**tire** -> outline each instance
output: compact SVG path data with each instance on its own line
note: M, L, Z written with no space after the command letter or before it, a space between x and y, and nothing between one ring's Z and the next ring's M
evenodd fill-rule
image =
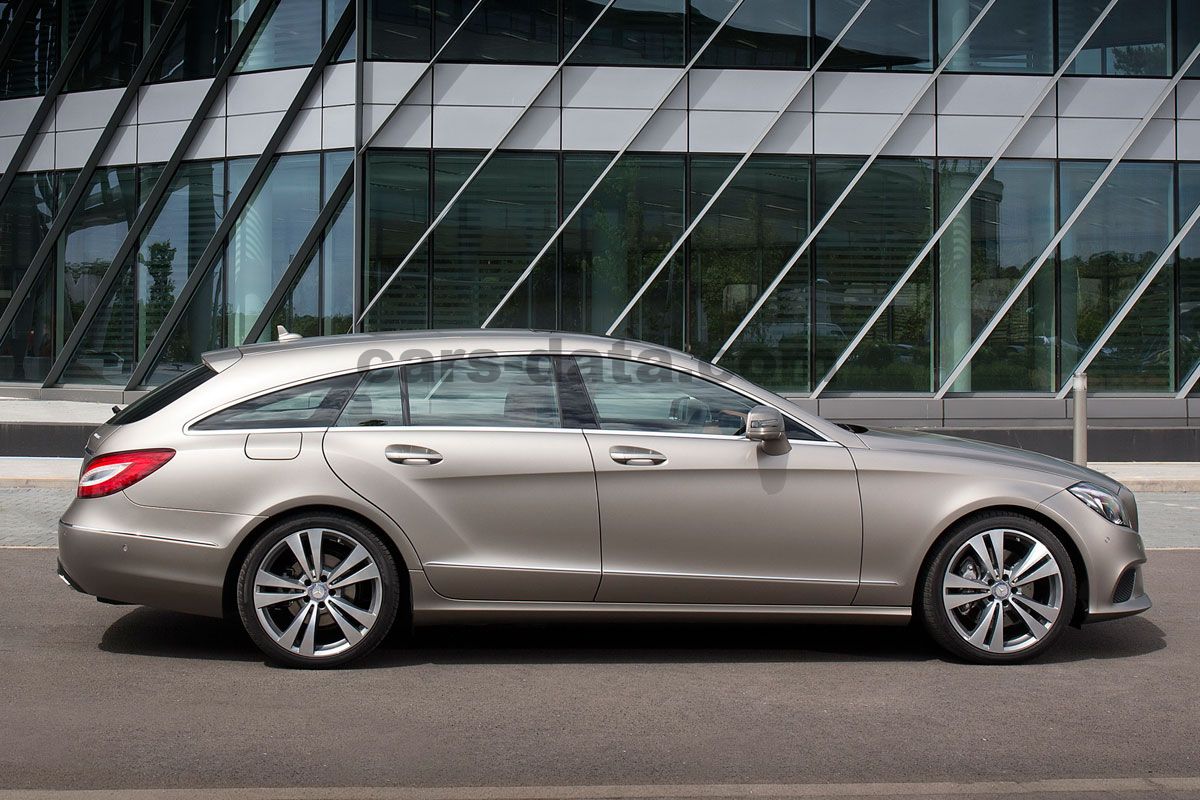
M1051 649L1068 626L1075 608L1077 589L1076 575L1069 553L1059 538L1037 520L1018 514L992 511L963 523L938 542L921 577L918 597L919 615L930 636L943 648L966 661L983 664L1019 663L1033 659ZM999 564L995 557L998 541L1005 555Z
M368 654L387 636L399 612L403 586L394 558L378 534L353 518L332 513L311 513L281 521L265 531L244 558L237 578L237 605L242 624L252 640L272 662L289 667L318 669L341 666ZM315 548L320 547L319 567L314 565Z

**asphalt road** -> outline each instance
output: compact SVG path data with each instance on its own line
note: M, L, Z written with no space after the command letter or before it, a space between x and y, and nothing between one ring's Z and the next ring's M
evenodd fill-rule
M980 668L947 660L919 634L904 628L694 625L496 626L427 629L391 642L355 670L295 673L266 666L238 630L217 621L140 608L105 606L73 592L53 578L53 550L0 549L0 730L0 799L135 797L128 789L175 789L179 798L406 797L548 797L919 796L1200 797L1200 617L1195 589L1200 550L1154 551L1146 576L1156 606L1144 616L1068 631L1057 651L1037 664ZM215 791L227 787L358 787L368 790ZM101 794L30 794L34 790L123 790Z

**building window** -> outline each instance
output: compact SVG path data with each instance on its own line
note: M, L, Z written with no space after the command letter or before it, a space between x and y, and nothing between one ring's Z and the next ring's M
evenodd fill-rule
M1176 339L1179 347L1179 362L1176 387L1181 389L1181 384L1200 364L1200 225L1183 240L1178 253L1179 279L1179 297L1177 310L1178 326ZM1186 220L1200 204L1200 163L1180 163L1178 169L1179 191L1179 220Z
M367 0L367 57L373 59L407 61L428 61L431 56L431 0Z
M1055 167L1052 161L1001 160L982 183L939 241L938 284L940 375L947 375L959 362L1018 281L1049 243L1055 232ZM1006 316L950 390L954 391L1018 391L1049 392L1055 390L1055 290L1053 260L1043 266L1013 310ZM942 159L939 165L939 194L943 214L949 214L988 162L981 159Z
M1169 76L1173 73L1170 40L1171 0L1120 0L1068 70L1068 75ZM1065 60L1084 34L1100 15L1107 3L1100 0L1058 0L1059 30L1059 60Z
M8 58L0 67L0 100L45 94L58 66L60 55L60 41L64 35L58 0L35 0L35 6L18 34Z
M363 307L380 291L391 274L398 267L425 230L430 220L430 152L414 151L373 151L367 154L365 214L367 228L364 248ZM366 330L405 330L429 327L429 248L427 242L387 288L379 302L371 310L365 320Z
M1055 71L1053 37L1053 4L1040 0L1005 0L994 5L953 57L947 69L952 72L989 73L1050 74ZM986 4L986 0L938 0L938 18L939 60L947 54Z
M7 305L17 284L23 276L35 252L42 242L51 223L58 204L58 176L55 172L19 174L0 208L0 302ZM0 345L0 380L24 381L46 373L53 356L54 337L52 307L43 303L26 301Z
M805 157L756 155L748 162L702 220L690 238L689 337L693 353L701 358L712 358L809 233L810 159ZM809 320L809 259L806 253L722 360L724 365L748 378L782 391L807 391L809 387L809 351L812 329ZM693 156L690 167L692 220L703 209L738 160L736 156Z
M557 63L559 59L558 33L559 29L558 0L487 0L474 12L455 36L449 39L475 5L475 0L440 0L437 5L435 32L435 48L439 49L450 40L442 56L444 60L513 63Z
M205 2L194 0L189 4L171 39L150 76L150 80L158 82L199 79L213 77L224 58L229 46L229 14L225 2Z
M746 0L703 53L697 65L708 67L747 67L806 68L809 63L809 8L807 3L790 0ZM731 0L690 0L690 52L695 56L732 7Z
M305 66L312 64L323 44L324 17L322 0L277 0L277 4L261 25L238 67L238 72L244 72ZM233 0L233 36L236 37L260 0Z
M681 65L685 64L686 0L618 0L605 11L605 0L563 0L564 46L568 51L603 10L603 15L573 55L571 63L603 65Z
M932 67L932 0L890 0L886 3L874 2L864 11L842 40L838 48L825 63L824 70L930 71ZM860 6L860 0L816 0L815 25L816 30L814 60L818 57L843 28Z

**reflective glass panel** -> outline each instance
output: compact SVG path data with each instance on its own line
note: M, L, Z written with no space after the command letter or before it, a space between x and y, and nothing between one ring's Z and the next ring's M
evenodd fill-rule
M1172 56L1169 43L1171 4L1168 0L1120 0L1068 70L1068 74L1090 75L1165 76L1172 74ZM1058 0L1059 26L1059 59L1065 59L1107 4L1101 0Z
M557 63L559 59L558 38L559 29L558 0L487 0L472 14L443 52L442 58L446 60L518 63ZM443 47L476 4L476 0L438 0L436 7L435 50Z
M477 327L485 320L546 242L553 236L557 222L558 158L552 153L510 153L501 151L493 156L434 233L433 322L435 328ZM553 327L556 321L554 284L529 281L506 307L506 324L527 327ZM435 157L435 198L440 210L479 162L480 154L436 152ZM544 260L549 268L556 262L553 249Z
M200 0L191 0L180 23L150 76L150 81L190 80L212 77L223 59L228 46L228 21L225 3Z
M1200 41L1200 4L1190 0L1180 0L1177 4L1175 33L1176 37L1175 64L1176 69L1182 66ZM1191 78L1200 77L1200 59L1198 59L1186 73L1186 77Z
M237 71L244 72L311 65L323 44L323 0L279 0L260 28L240 64ZM255 0L234 0L233 35L237 34L253 10Z
M940 374L946 375L957 365L1023 274L1047 246L1055 233L1055 167L1052 161L1003 160L998 163L940 239L938 249ZM950 389L954 391L1053 391L1055 363L1055 290L1053 262L1044 266L1025 293ZM939 168L940 202L944 213L950 212L988 163L980 159L942 159Z
M424 231L429 221L430 179L430 154L426 151L373 151L367 154L366 173L367 194L365 207L366 223L364 293L363 307L381 289L395 268L400 264ZM403 330L429 327L429 260L427 243L414 256L387 289L381 300L373 307L364 321L366 330Z
M682 65L685 61L686 0L617 0L606 11L573 55L570 63L606 65ZM570 49L604 8L605 0L563 0L565 48Z
M61 11L58 0L35 0L35 7L26 20L6 61L0 65L0 100L45 94L58 66L60 54L59 46L63 33L61 22Z
M368 58L383 60L428 61L431 56L431 0L367 0Z
M683 155L629 153L622 157L564 231L562 238L562 329L602 333L613 323L683 229L685 204L685 167ZM678 347L683 345L685 291L682 256L677 256L618 331L620 335ZM570 209L577 203L612 156L567 153L564 157L564 209Z
M1179 276L1178 325L1177 336L1179 351L1178 383L1182 384L1192 372L1200 366L1200 224L1197 224L1181 244L1178 253ZM1200 163L1180 163L1179 168L1179 206L1181 223L1195 210L1200 201ZM1198 389L1191 396L1200 394Z
M813 331L815 338L815 374L823 377L932 234L934 177L932 163L927 159L879 158L870 168L814 242L815 284ZM929 392L931 387L932 283L928 258L830 383L832 390L893 391ZM814 217L820 219L864 162L856 158L817 158Z
M358 373L352 373L287 388L240 403L211 415L191 427L196 430L265 429L326 427L334 424L361 377Z
M1054 29L1053 4L1042 0L1002 0L995 4L956 53L947 69L954 72L989 73L1050 74L1055 71L1053 33ZM939 59L947 54L986 4L986 0L938 0L938 15Z
M750 308L795 252L809 231L810 159L806 157L754 155L724 192L690 237L689 337L693 352L700 358L711 358L746 315ZM809 322L809 257L805 255L723 358L722 365L776 391L806 391L809 387L809 352L811 329ZM691 165L693 218L710 200L737 160L731 156L694 156Z
M805 67L808 63L809 15L808 3L790 0L746 0L700 57L699 66L726 67ZM690 41L693 55L701 48L733 6L732 0L690 0Z
M1062 375L1065 380L1169 241L1175 224L1172 164L1123 162L1109 178L1064 239L1060 248L1061 282ZM1173 292L1167 283L1143 297L1127 317L1119 336L1113 336L1088 370L1090 391L1169 391L1174 385L1173 340ZM1064 162L1060 166L1061 208L1073 210L1104 168L1104 162Z
M825 70L860 70L927 71L931 69L933 44L932 37L932 0L889 0L885 2L873 2L862 14L824 65ZM816 34L814 60L838 34L860 6L860 0L817 0L815 24Z
M142 2L119 2L111 4L66 86L66 91L82 91L125 87L141 58L143 39L145 32L144 6ZM85 15L90 3L75 5Z
M41 245L57 207L56 174L43 172L19 174L0 208L0 309L7 304L37 249ZM36 314L33 306L27 304L0 345L0 380L26 381L27 360L33 358L40 348L35 345L53 331L47 324L48 318ZM34 372L47 369L49 364L42 364Z

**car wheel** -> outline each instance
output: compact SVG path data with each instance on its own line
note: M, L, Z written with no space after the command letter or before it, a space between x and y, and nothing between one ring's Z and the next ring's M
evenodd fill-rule
M1060 540L1046 527L1032 518L1008 513L994 513L975 518L940 542L922 577L918 609L929 633L942 647L967 660L984 664L1011 663L1032 659L1052 647L1070 622L1076 600L1076 578L1071 558Z
M268 530L248 552L240 568L237 589L238 611L248 635L270 660L290 667L323 668L338 666L368 654L385 638L398 613L402 585L393 557L378 535L353 519L331 514L313 514L286 520Z

